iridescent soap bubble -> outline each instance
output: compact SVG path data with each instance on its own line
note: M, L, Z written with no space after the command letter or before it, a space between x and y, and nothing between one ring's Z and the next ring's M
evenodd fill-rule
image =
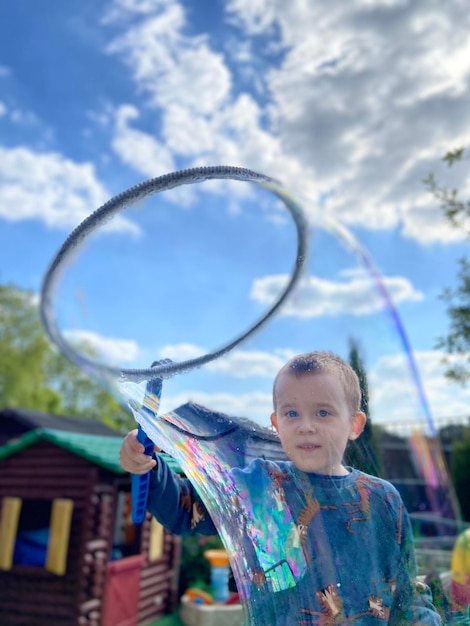
M153 380L164 377L163 400L179 395L170 387L183 379L199 381L210 363L225 356L249 336L251 348L262 344L263 337L282 337L289 309L302 310L302 288L290 293L300 280L300 270L307 254L307 228L301 207L276 181L236 168L210 168L204 171L190 171L162 177L152 186L140 186L104 205L70 236L53 262L44 282L42 308L46 329L63 352L85 371L98 379L130 408L136 420L155 444L174 457L200 494L228 551L238 589L243 599L248 623L254 626L288 623L291 615L303 615L305 624L319 623L324 616L308 613L310 590L319 586L308 566L311 555L305 552L296 511L303 510L302 524L318 524L316 554L328 571L340 566L332 559L327 543L320 540L323 536L317 501L298 473L276 476L276 466L264 465L265 481L250 488L241 469L247 466L263 439L275 437L260 426L193 403L160 411L159 400L151 391ZM289 233L288 241L276 241L272 272L284 275L283 289L277 291L277 302L270 301L267 314L253 316L253 308L239 309L241 325L249 328L227 343L227 337L234 333L214 328L214 345L223 346L184 360L149 368L156 357L156 337L164 344L168 327L167 316L180 333L180 311L170 310L169 290L163 298L165 268L151 263L165 240L178 250L183 272L194 274L196 282L204 283L191 260L191 249L178 238L188 217L177 208L158 219L159 212L148 205L148 196L170 186L179 187L184 181L190 191L206 179L226 183L229 177L254 183L282 199L296 221L296 230ZM310 287L320 293L323 285L345 285L349 277L364 282L366 292L380 302L376 315L365 317L335 310L336 327L323 331L320 312L314 311L309 335L303 331L297 339L298 353L317 348L329 349L343 341L342 352L349 336L357 336L366 351L380 333L380 350L399 354L402 377L409 383L398 402L413 407L419 427L406 442L412 446L426 492L426 505L434 515L457 520L454 501L446 497L451 487L436 437L436 430L409 340L385 281L368 254L349 231L336 222L320 214L312 219L315 230L315 248L309 265ZM146 341L150 349L142 357L142 362L130 368L109 358L91 357L88 352L70 341L72 326L82 331L74 336L86 337L83 327L98 317L90 300L89 278L83 278L78 254L75 267L65 266L71 254L79 252L86 238L90 255L90 239L97 249L107 244L110 256L119 256L133 268L127 283L123 272L98 278L95 301L110 300L109 320L126 308L123 324ZM110 216L145 200L144 206L137 206L132 223L140 223L140 234L122 231L119 247L112 232L114 220L106 224L107 234L95 232ZM273 246L273 240L262 240L269 228L265 222L264 231L256 231L252 247L245 239L237 244L245 252L256 245ZM263 202L247 193L238 198L244 209L251 201L255 208L263 207ZM147 260L134 265L132 241L135 247L148 250ZM288 503L282 487L286 481L296 486ZM251 331L259 330L275 311L280 314L253 339ZM214 294L205 302L209 314L221 285L217 285ZM226 245L217 250L217 262L230 254ZM140 311L154 310L151 327ZM290 281L288 277L292 264L292 249L297 238L297 250ZM287 250L280 270L277 250ZM190 203L190 197L177 196L178 204ZM90 335L104 329L91 326L85 329ZM236 245L232 253L235 271L238 254ZM87 296L77 299L77 284L83 291ZM177 210L182 225L173 227ZM227 267L227 282L233 281L233 272ZM207 214L200 218L202 232ZM221 221L229 219L226 214L220 213ZM260 320L251 329L252 318ZM65 275L61 286L58 279L61 274ZM282 310L278 307L290 295ZM272 379L264 385L269 389Z

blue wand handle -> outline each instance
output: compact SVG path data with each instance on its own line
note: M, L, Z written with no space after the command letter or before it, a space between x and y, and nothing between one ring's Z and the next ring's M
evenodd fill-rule
M138 475L134 474L131 475L131 480L132 522L137 524L142 523L145 517L147 500L150 480L150 473L148 472L145 474ZM154 449L154 443L145 433L139 424L138 429L137 439L144 447L144 454L152 456Z
M132 507L131 518L133 523L138 524L142 523L145 518L147 501L150 482L150 472L139 475L131 474L131 501ZM142 409L152 414L152 416L156 417L162 390L162 378L155 378L148 381L146 388L146 404ZM146 434L140 425L138 427L137 439L144 447L144 454L152 457L154 450L154 443ZM158 362L154 362L151 367L168 362L168 360Z

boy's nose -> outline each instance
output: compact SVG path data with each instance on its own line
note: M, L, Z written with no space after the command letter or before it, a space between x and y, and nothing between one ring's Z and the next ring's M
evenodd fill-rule
M303 434L306 433L316 433L317 431L316 425L313 420L308 418L309 417L306 417L299 420L298 428L299 432Z

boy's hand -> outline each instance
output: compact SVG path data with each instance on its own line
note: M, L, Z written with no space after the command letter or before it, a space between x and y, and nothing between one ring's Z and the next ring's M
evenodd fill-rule
M120 451L120 464L123 469L133 474L144 474L153 469L156 465L156 460L151 457L151 456L144 454L144 447L137 439L137 429L134 429L127 434L122 444ZM155 445L156 452L161 450Z

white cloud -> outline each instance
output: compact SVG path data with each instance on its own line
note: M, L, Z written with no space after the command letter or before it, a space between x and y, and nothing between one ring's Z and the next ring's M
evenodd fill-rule
M42 221L48 226L54 228L70 228L76 226L97 208L109 199L110 195L96 177L94 166L90 163L77 163L57 153L47 152L36 152L25 147L6 148L0 146L0 218L10 221L17 221L37 219ZM108 230L126 230L135 234L139 231L134 224L122 216L118 216L107 225Z
M135 107L128 105L123 105L116 112L116 128L112 143L113 149L123 162L150 178L173 171L174 163L170 152L167 147L150 135L129 126L129 121L138 119L139 113Z
M397 6L395 7L406 6L409 2L409 0L359 0L359 4L368 7L392 7Z
M64 332L64 336L72 343L81 344L92 349L98 358L104 359L111 364L117 366L134 361L138 356L139 352L139 348L136 341L119 338L107 337L90 331L82 330L70 330Z
M369 315L386 308L387 304L382 296L374 285L371 278L364 273L350 272L342 281L333 281L311 276L301 279L298 287L281 311L281 315L305 318L339 315L346 313L353 315ZM268 305L272 304L286 284L288 279L287 275L273 275L255 280L251 288L250 296L253 300ZM382 277L385 286L395 304L402 302L419 301L423 299L423 294L415 289L406 277Z
M159 358L164 359L169 358L175 361L183 361L196 358L205 354L208 351L202 347L187 343L181 344L171 344L163 346L159 351Z
M194 402L212 410L223 412L230 416L243 417L251 419L267 427L270 422L269 417L272 412L272 395L269 393L262 393L258 392L242 394L218 393L207 393L196 390L187 390L189 391L171 396L163 396L160 409L162 413L170 411L187 402Z
M290 357L294 356L294 352L287 350L277 350L273 353L260 351L251 351L236 350L215 361L209 366L211 370L241 378L263 377L273 379L280 369Z
M402 231L404 236L415 240L425 244L458 242L466 239L466 231L452 226L449 221L443 221L442 216L442 208L435 203L430 201L429 197L422 197L417 199L413 206L408 206L402 213Z
M149 15L153 14L161 7L171 4L172 0L115 0L108 8L102 20L102 23L110 23L123 20L128 20L131 15Z
M210 48L206 37L185 35L186 17L182 6L175 2L160 6L158 2L152 14L140 20L112 42L107 52L119 54L130 67L139 90L150 95L152 103L161 113L161 134L164 144L148 133L130 129L128 121L137 117L136 108L131 115L128 107L118 113L118 135L123 138L119 142L119 153L124 160L145 175L151 174L147 161L138 154L151 152L150 163L155 163L157 153L167 168L171 168L170 154L180 163L182 159L186 167L219 164L247 167L286 182L303 180L303 190L311 197L317 197L317 188L309 170L296 159L284 154L278 137L266 128L266 113L249 93L232 94L232 75L223 56ZM127 141L130 135L132 150ZM218 189L226 188L219 184Z
M419 391L411 372L407 356L403 354L384 355L378 360L368 376L371 389L371 399L372 419L382 422L399 424L404 427L418 421L426 426L426 411L419 396ZM441 351L414 351L414 358L417 365L430 415L438 426L443 419L462 417L469 414L470 396L470 388L462 386L447 379L444 374L446 366L443 362L445 356L452 362L459 362L461 357L444 355Z
M251 34L263 34L272 27L276 17L276 4L265 0L229 0L226 5L226 9L230 22L234 23Z
M180 106L170 106L165 113L162 132L165 142L158 141L153 135L131 127L130 121L139 119L139 112L134 106L122 105L115 111L115 130L112 143L115 153L127 164L147 178L151 178L176 170L175 159L187 158L187 167L200 167L209 164L246 164L251 160L252 169L264 173L271 170L273 177L287 169L291 172L302 175L294 161L281 162L278 141L259 128L257 122L259 111L257 105L250 97L243 95L234 103L211 118L194 115L192 111ZM240 201L251 196L252 192L248 186L232 180L212 180L204 183L204 191L224 197L228 211L235 212L240 211ZM194 203L200 190L197 185L187 185L173 189L167 200L185 209ZM266 214L273 219L281 215L277 207L274 214ZM237 141L242 135L245 141Z
M469 144L470 56L468 34L470 14L461 3L432 5L425 2L364 1L360 4L335 1L308 3L297 0L288 3L232 0L227 7L230 14L249 34L257 35L260 23L277 26L280 44L286 52L281 67L272 69L268 79L273 101L270 107L273 123L279 132L284 154L294 155L311 169L322 190L331 193L326 208L345 223L371 229L401 228L404 234L424 244L456 240L456 234L445 224L436 202L430 197L423 203L422 180L436 165L440 157L452 147Z
M11 70L7 66L1 65L0 66L0 78L3 77L9 76L11 74Z
M170 107L164 112L162 132L168 146L180 157L190 159L187 165L196 166L211 164L238 165L273 177L283 182L292 180L298 188L299 181L303 181L303 191L312 196L316 196L316 182L308 176L308 170L294 158L284 155L280 141L276 136L263 128L263 111L253 97L247 94L240 94L211 116L200 116L190 108L179 106ZM233 185L231 191L237 189L240 194L240 185Z
M115 38L108 48L108 53L119 53L130 67L136 81L150 96L155 105L166 108L172 104L182 104L201 114L208 114L217 110L227 98L231 85L230 75L220 54L214 52L209 48L206 36L185 37L182 32L186 19L183 7L177 3L158 3L156 8L160 9L156 15L151 15L146 19L134 24L122 35Z
M118 54L130 68L138 89L147 94L161 116L162 138L172 154L188 161L186 166L219 163L240 165L274 176L297 194L309 211L326 195L326 211L345 224L370 229L396 229L423 244L455 242L461 236L446 223L437 202L423 190L423 178L432 170L440 172L438 161L452 147L470 144L470 61L469 39L470 14L461 3L442 3L431 7L423 0L412 3L404 0L363 0L359 3L323 0L316 3L233 0L226 4L227 19L240 27L240 40L254 42L259 35L283 60L275 66L258 68L259 80L267 86L268 100L255 101L255 95L236 91L235 72L228 62L238 62L236 72L241 72L246 61L236 61L236 55L223 56L206 35L190 35L184 8L179 2L118 1L112 6L128 16L127 28L109 45L108 52ZM139 139L144 146L148 139L141 134ZM255 93L267 93L257 85Z
M175 153L189 157L198 156L202 153L210 153L215 150L217 141L217 136L214 132L213 124L206 116L195 116L193 112L186 107L179 104L174 104L166 110L163 134L167 142L168 147Z
M7 108L5 104L1 101L0 102L0 117L6 115L8 109Z
M291 349L277 349L273 352L255 351L235 350L204 366L208 371L226 374L238 378L266 377L273 379L285 362L295 354ZM201 356L207 353L207 349L193 344L177 344L164 346L160 351L160 358L171 358L176 361L183 361Z
M271 392L258 391L245 393L215 392L190 389L175 393L164 392L160 412L168 412L187 402L195 402L213 410L222 412L229 415L249 418L265 426L269 425L269 417L272 411L272 396ZM204 368L213 373L231 376L235 378L252 378L269 379L269 387L276 374L289 358L293 357L295 352L288 348L277 348L271 352L240 350L236 350L208 364ZM207 352L206 348L190 344L175 344L162 347L159 351L159 358L170 358L177 362L197 357ZM145 387L145 383L138 385L130 384L123 387L124 393L129 394L137 401L141 403Z

